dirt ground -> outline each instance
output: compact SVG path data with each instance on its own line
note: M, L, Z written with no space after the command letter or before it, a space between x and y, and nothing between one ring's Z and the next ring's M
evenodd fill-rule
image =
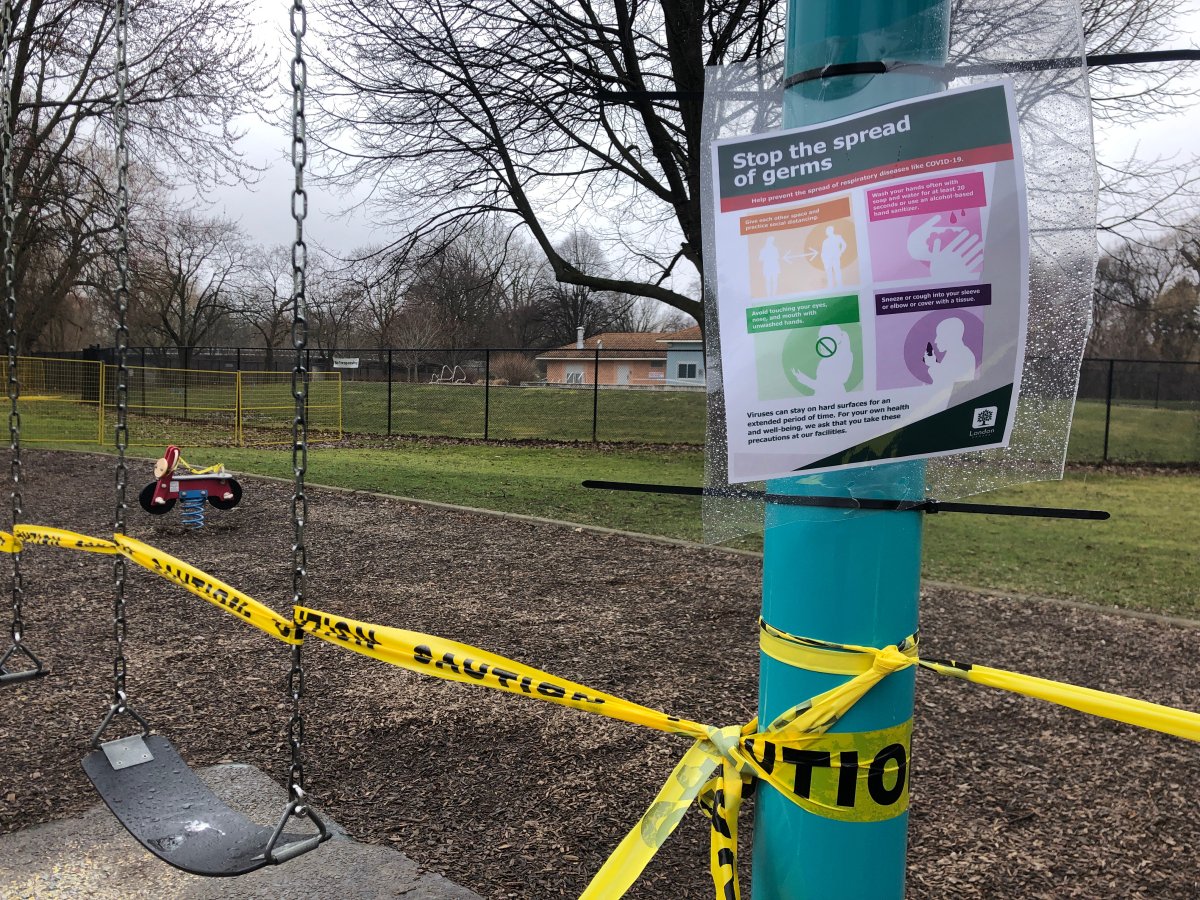
M680 715L718 725L745 722L755 707L760 566L753 558L312 489L309 604L359 619L438 634L520 659L568 678ZM493 692L425 679L315 641L305 647L308 784L319 805L361 840L388 845L490 899L574 897L644 810L686 747L679 738ZM908 896L912 898L1196 898L1200 893L1200 754L1194 744L920 672L915 723ZM0 832L75 814L97 802L78 763L106 707L111 669L111 562L105 557L35 547L24 554L27 641L50 664L53 676L0 692ZM128 610L129 692L135 707L195 765L246 761L285 781L286 648L188 593L131 565ZM923 597L923 651L1101 688L1189 709L1200 709L1195 662L1200 630L1051 603L935 589ZM136 491L151 478L149 464L133 464L129 533L198 566L282 611L290 601L289 487L246 477L242 506L231 512L210 511L208 528L184 533L175 513L153 520L136 507ZM25 520L103 536L111 530L112 461L89 455L25 452ZM706 820L695 811L665 846L630 897L709 898ZM751 801L743 814L743 885L750 875Z

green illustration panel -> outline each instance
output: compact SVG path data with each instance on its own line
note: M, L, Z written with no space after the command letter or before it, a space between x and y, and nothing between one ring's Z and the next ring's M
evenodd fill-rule
M831 401L863 390L862 326L857 321L838 324L764 332L754 335L759 401L799 398L814 398Z

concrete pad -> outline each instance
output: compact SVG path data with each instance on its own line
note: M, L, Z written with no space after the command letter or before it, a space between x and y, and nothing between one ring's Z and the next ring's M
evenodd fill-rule
M480 900L478 895L435 874L426 873L404 855L392 849L361 844L324 816L335 836L314 851L282 865L267 867L237 878L204 878L175 870L142 848L101 803L81 816L28 829L0 838L0 898L27 900L46 898L88 898L92 900L125 900L129 898L183 898L187 900L283 900L326 900L330 898L402 898L406 900ZM211 786L218 797L260 823L273 825L286 804L286 791L259 770L247 765L220 765L197 771L201 779Z

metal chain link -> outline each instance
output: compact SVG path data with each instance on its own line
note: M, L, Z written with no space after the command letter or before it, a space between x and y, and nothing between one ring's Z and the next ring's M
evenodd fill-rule
M14 25L12 0L3 0L0 16L0 51L3 55L3 96L0 100L0 167L2 171L0 191L2 242L2 275L7 327L9 418L11 465L11 523L14 530L21 519L23 511L20 446L21 422L18 402L20 391L17 369L18 345L15 281L14 235L15 223L14 205L13 140L16 119L12 97L14 73L10 57ZM21 646L24 630L22 605L24 593L21 566L21 553L12 552L11 608L12 616L10 633L14 649Z
M308 515L308 501L305 492L305 478L307 467L307 423L306 416L308 381L305 358L308 336L306 297L306 276L307 248L304 238L304 221L307 215L307 196L304 186L304 172L307 159L305 101L307 71L302 42L307 30L306 11L302 0L293 0L290 16L290 28L294 41L294 53L290 70L293 95L291 152L295 178L290 210L295 223L295 238L292 249L293 313L292 340L296 353L292 376L292 392L295 402L292 437L294 486L291 508L293 528L293 605L303 605L307 560L304 531ZM304 685L301 645L293 645L287 689L293 707L287 733L291 756L289 775L289 793L294 803L304 799L304 773L302 755L304 724L301 707Z
M125 455L128 444L127 414L128 382L127 358L129 333L127 323L129 301L128 156L127 138L128 124L127 91L128 77L127 54L128 24L128 0L117 0L115 12L116 70L117 95L114 116L116 134L117 200L116 214L117 246L115 255L117 280L115 295L117 311L116 346L117 378L115 392L116 410L115 443L117 454L116 479L116 502L114 528L117 534L125 534L127 505L126 501L127 471ZM125 712L127 707L125 684L127 669L124 648L127 628L125 606L126 559L118 553L114 560L114 611L113 630L115 642L113 673L113 712Z

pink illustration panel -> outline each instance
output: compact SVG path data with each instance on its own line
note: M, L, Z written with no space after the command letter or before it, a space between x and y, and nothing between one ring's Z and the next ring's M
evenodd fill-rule
M983 264L983 222L980 211L987 203L983 174L979 172L967 172L956 175L890 186L867 192L870 256L875 279L880 282L922 279L960 281L980 277Z

